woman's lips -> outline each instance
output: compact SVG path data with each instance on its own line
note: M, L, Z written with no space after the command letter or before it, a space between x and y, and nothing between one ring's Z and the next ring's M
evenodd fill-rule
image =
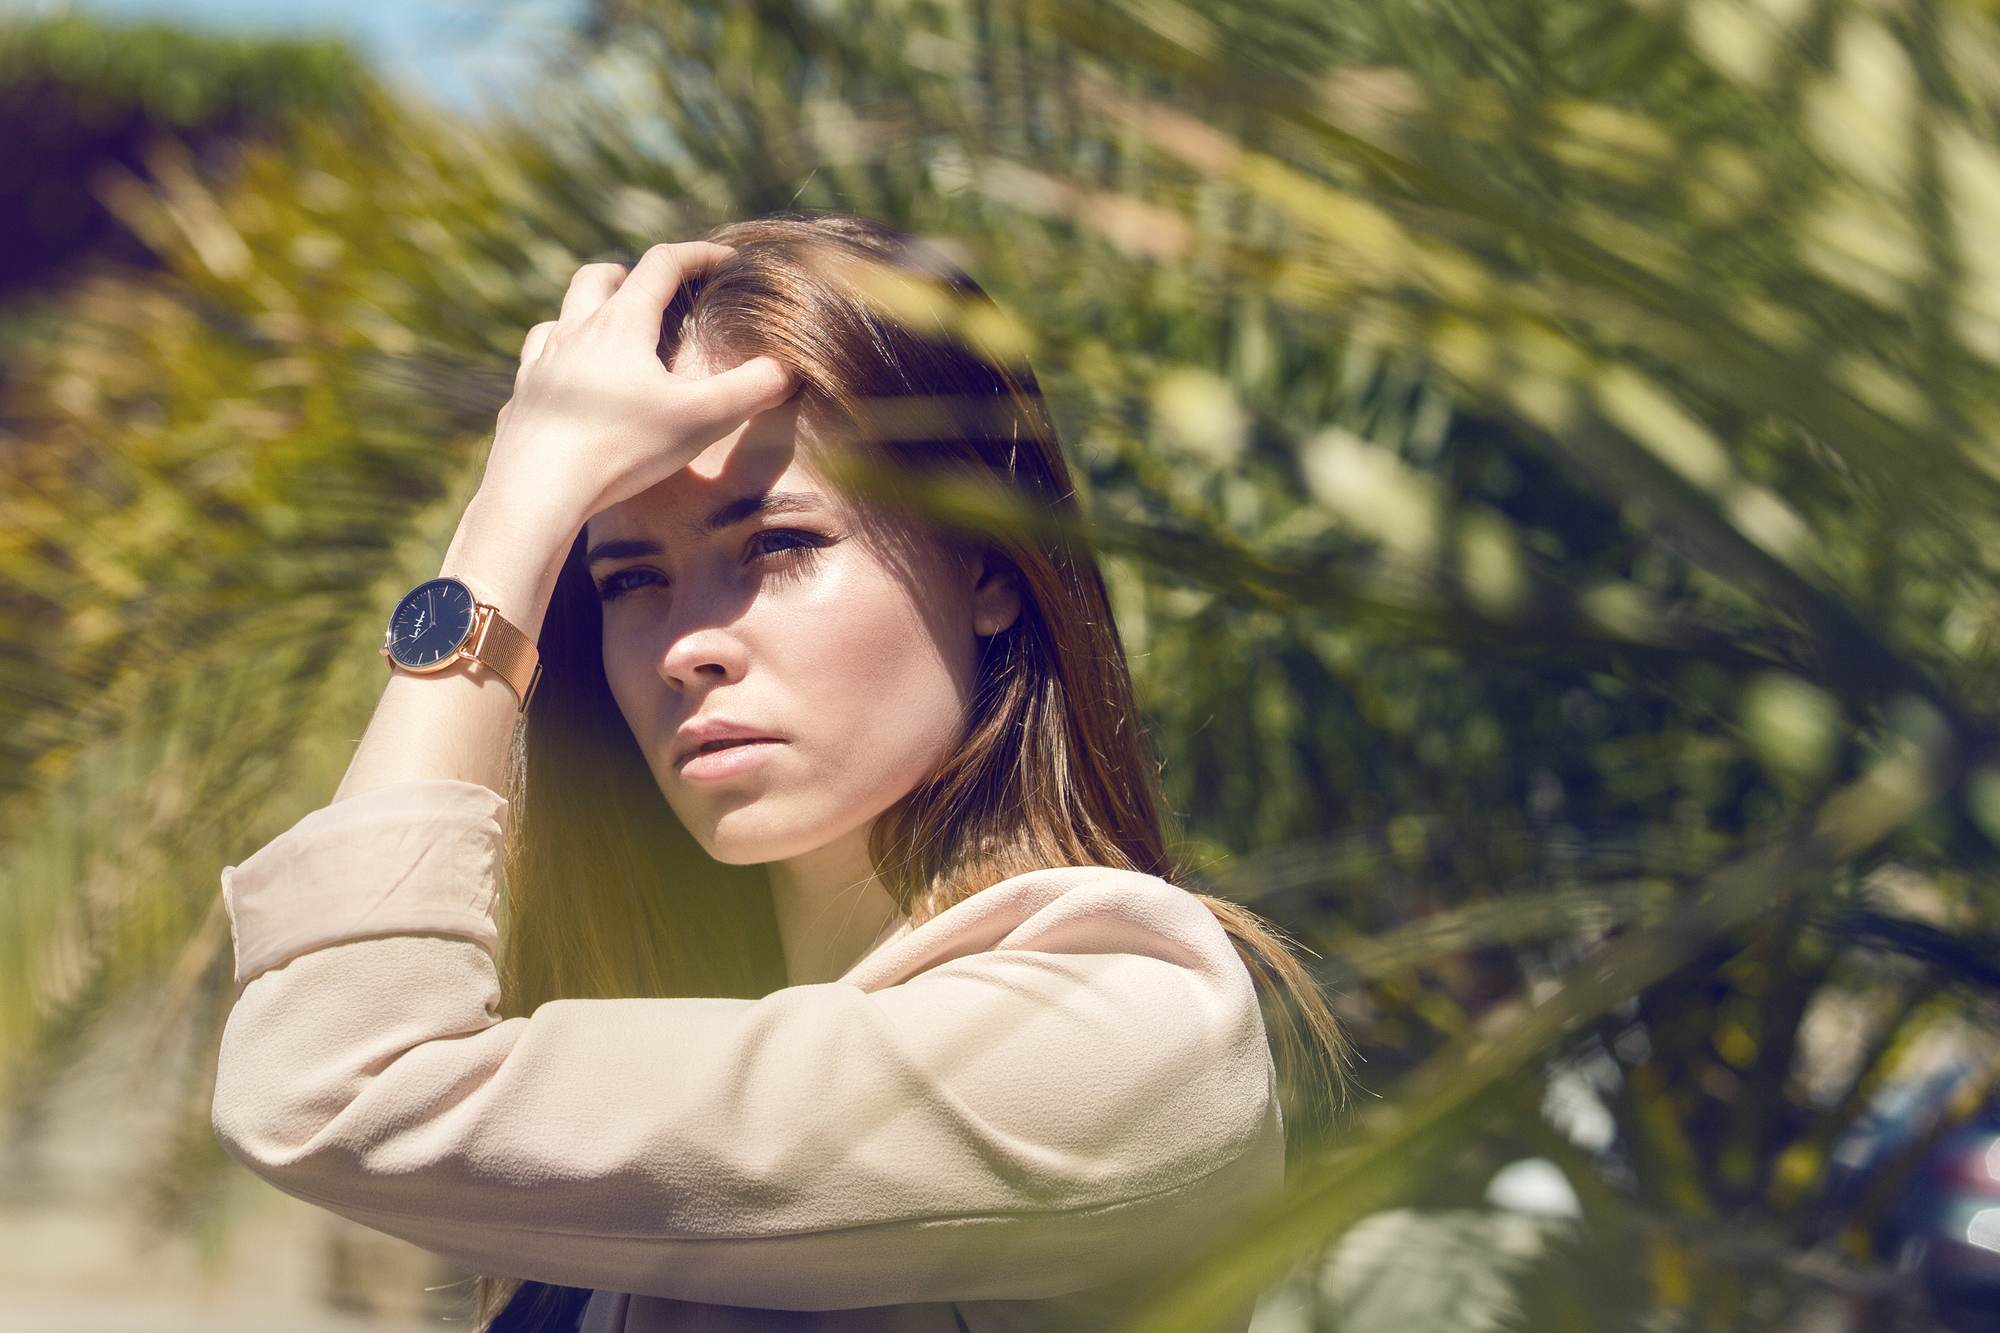
M716 749L696 753L684 762L680 769L680 776L692 780L717 779L748 771L761 763L775 747L785 743L775 738L733 742Z

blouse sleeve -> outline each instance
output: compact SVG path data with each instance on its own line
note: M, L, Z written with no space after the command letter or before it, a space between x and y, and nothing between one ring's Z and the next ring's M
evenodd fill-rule
M849 980L789 987L763 997L554 1000L525 1017L500 1018L493 915L508 802L485 786L428 778L368 790L313 812L221 877L241 987L222 1036L211 1119L230 1155L282 1190L485 1273L672 1298L785 1310L1051 1296L1111 1282L1170 1258L1267 1198L1282 1180L1282 1141L1271 1063L1252 981L1210 912L1191 894L1156 877L1078 869L1079 882L1033 907L998 940L872 990Z

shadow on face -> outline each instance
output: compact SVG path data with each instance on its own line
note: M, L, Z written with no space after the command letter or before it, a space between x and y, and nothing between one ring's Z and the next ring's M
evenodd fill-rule
M794 401L748 421L650 489L593 515L585 530L602 616L602 649L606 680L669 805L716 859L739 864L800 856L857 831L912 789L963 738L978 664L973 571L978 563L910 517L830 488L814 461L821 447L801 429ZM680 759L683 726L720 720L751 728L780 742L725 776L691 777Z

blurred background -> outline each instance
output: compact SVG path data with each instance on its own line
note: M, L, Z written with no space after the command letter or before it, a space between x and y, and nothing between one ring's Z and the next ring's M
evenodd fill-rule
M868 212L944 243L1012 313L1072 452L1168 785L1208 888L1251 903L1307 946L1361 1053L1352 1126L1297 1173L1282 1208L1193 1273L1165 1276L1145 1330L1190 1329L1241 1293L1260 1294L1257 1330L1964 1330L2000 1328L2000 596L2000 18L1985 0L561 0L535 3L0 3L0 1290L0 1329L413 1329L464 1318L466 1274L268 1188L225 1158L207 1126L213 1054L232 989L218 872L329 799L380 689L383 608L434 567L476 478L528 326L550 317L578 263L791 204Z

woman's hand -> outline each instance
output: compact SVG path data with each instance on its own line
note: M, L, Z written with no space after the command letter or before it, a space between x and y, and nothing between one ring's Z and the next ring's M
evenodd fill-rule
M754 415L782 404L798 386L796 376L773 357L761 356L704 379L675 375L662 364L657 351L665 309L684 277L708 270L735 251L720 244L698 241L653 245L629 271L617 263L591 263L576 270L557 319L535 325L527 332L513 395L501 411L479 492L484 501L514 512L554 503L579 528L590 516L663 480Z

